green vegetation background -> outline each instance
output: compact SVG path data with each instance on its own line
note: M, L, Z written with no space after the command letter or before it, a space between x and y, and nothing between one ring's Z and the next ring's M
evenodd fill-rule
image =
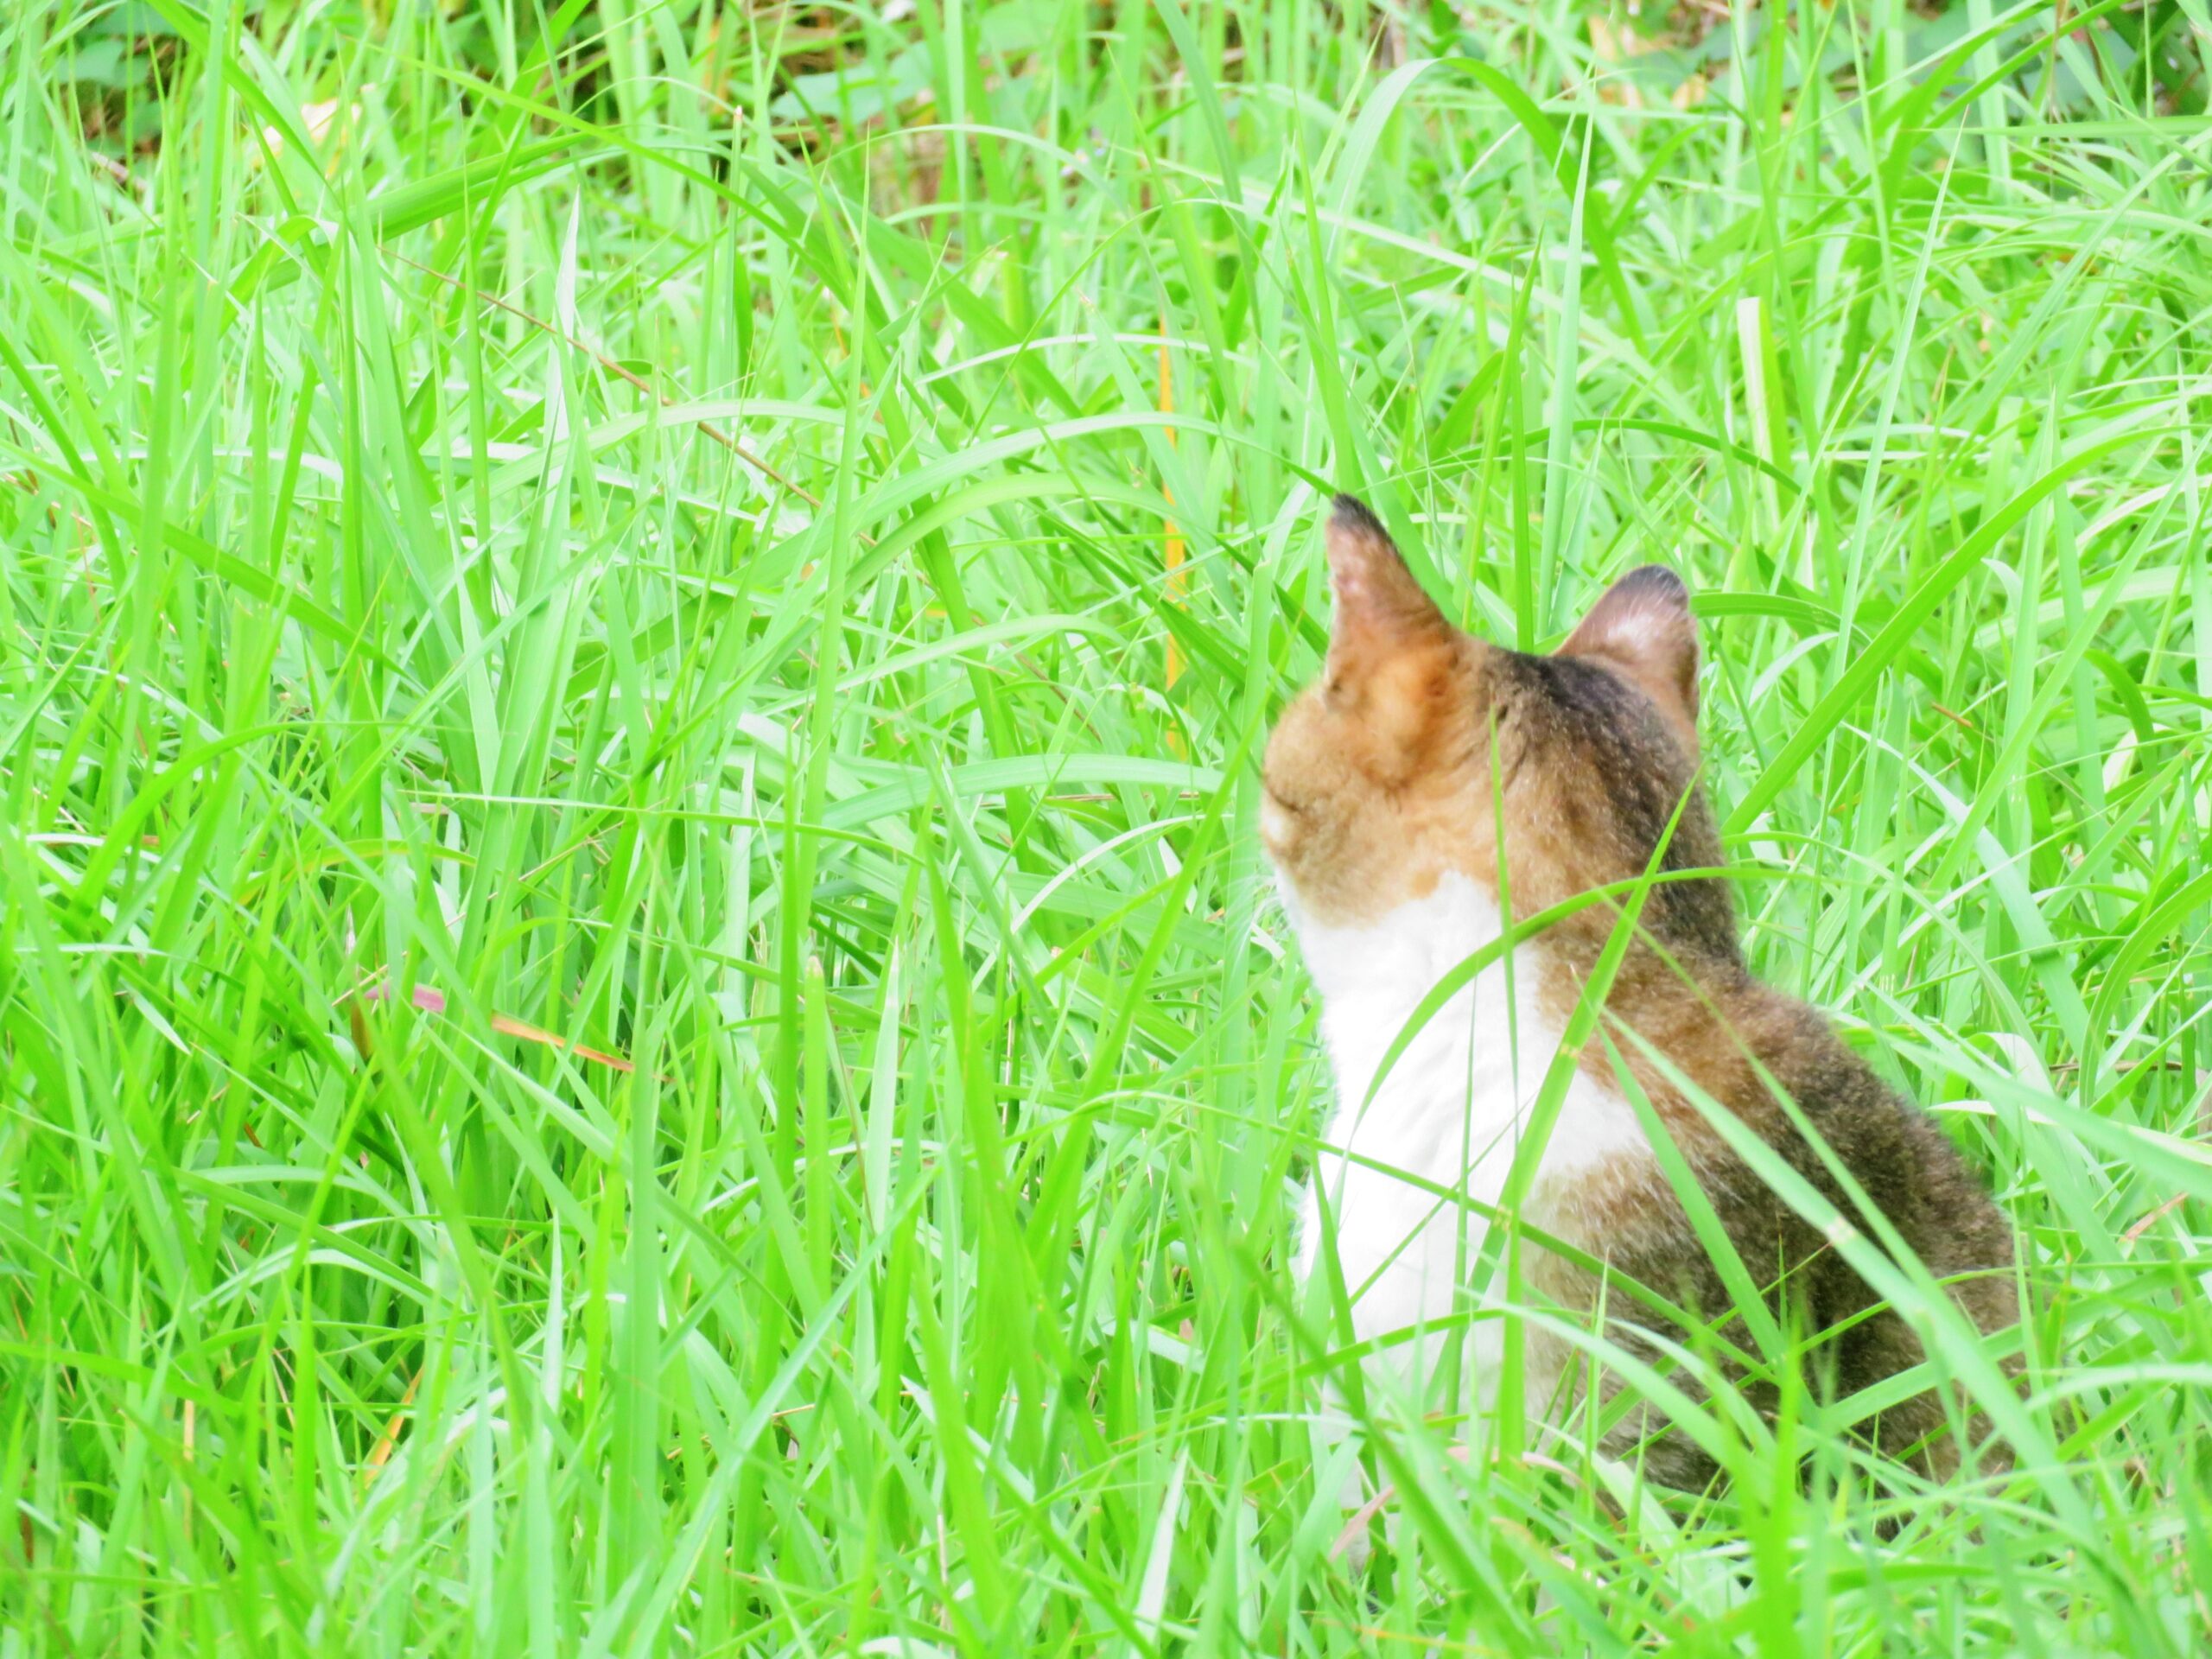
M1911 10L1890 1L1740 10L1177 4L294 3L20 0L0 11L0 1655L966 1653L2187 1654L2212 1641L2206 1014L2212 656L2204 423L2211 282L2202 2ZM1310 995L1254 845L1256 744L1322 639L1318 502L1363 488L1458 615L1500 640L1545 648L1619 569L1662 558L1700 592L1710 770L1755 957L1942 1116L2020 1222L2033 1300L2015 1475L1933 1494L1854 1452L1834 1408L1798 1397L1777 1432L1719 1405L1700 1414L1738 1477L1708 1500L1663 1497L1587 1454L1588 1422L1468 1466L1442 1424L1387 1448L1399 1517L1363 1579L1332 1551L1342 1517L1304 1424L1339 1340L1293 1297L1285 1230L1324 1102ZM1974 1382L1991 1358L1931 1324L1936 1370Z

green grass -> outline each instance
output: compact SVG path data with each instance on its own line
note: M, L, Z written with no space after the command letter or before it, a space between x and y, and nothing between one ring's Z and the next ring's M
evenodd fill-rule
M2194 76L2204 6L1962 8L1931 23L1891 0L1741 16L1678 54L1595 66L1580 10L1319 8L944 3L752 15L719 1L232 7L18 0L0 16L0 766L5 1092L0 1154L0 1654L1510 1653L2184 1655L2212 1643L2212 1164L2206 987L2212 972L2212 563L2206 551L2212 138ZM1726 1494L1673 1498L1587 1455L1585 1428L1470 1467L1440 1427L1382 1448L1403 1501L1364 1579L1331 1553L1341 1517L1306 1426L1338 1341L1290 1283L1288 1221L1327 1093L1308 989L1255 847L1257 746L1323 637L1317 505L1363 489L1459 617L1503 642L1548 646L1613 573L1662 558L1701 594L1709 772L1756 959L1942 1116L2019 1222L2031 1307L2017 1474L1933 1493L1861 1458L1816 1402L1771 1435L1717 1406L1701 1418L1739 1471ZM1942 1373L1988 1376L1955 1332L1937 1334Z

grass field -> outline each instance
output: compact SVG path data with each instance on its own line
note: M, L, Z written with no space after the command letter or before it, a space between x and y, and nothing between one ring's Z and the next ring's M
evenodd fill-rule
M753 11L721 1L11 3L0 16L0 690L5 1103L0 1139L0 1655L1338 1653L2181 1656L2212 1644L2212 557L2207 554L2212 192L2196 1L1915 11L1892 0L1669 19L1530 10L963 2ZM1290 1282L1288 1222L1326 1096L1309 989L1256 851L1257 746L1324 639L1318 509L1334 488L1364 491L1454 614L1503 642L1547 648L1619 569L1663 559L1700 594L1709 775L1760 971L1827 1007L1882 1070L1938 1113L2018 1217L2032 1304L2013 1474L1935 1492L1853 1451L1834 1408L1802 1401L1778 1429L1703 1408L1737 1478L1703 1500L1665 1495L1589 1455L1580 1424L1470 1464L1443 1423L1366 1453L1401 1490L1389 1541L1360 1576L1333 1549L1343 1517L1307 1426L1341 1343ZM1937 1331L1934 1366L1978 1388L1996 1359Z

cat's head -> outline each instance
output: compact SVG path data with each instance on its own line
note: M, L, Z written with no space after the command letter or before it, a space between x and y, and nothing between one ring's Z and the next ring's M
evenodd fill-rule
M1264 766L1263 843L1298 912L1332 926L1360 925L1427 893L1446 873L1461 871L1496 892L1501 824L1516 914L1641 871L1696 775L1698 643L1686 588L1675 575L1654 565L1630 572L1603 595L1554 655L1534 657L1501 648L1452 626L1417 582L1381 524L1360 501L1338 497L1325 536L1336 613L1324 671L1286 709L1270 737ZM1678 919L1733 953L1733 930L1722 893L1718 918L1695 894L1667 894L1652 910L1655 925ZM1718 862L1714 836L1701 800L1693 799L1669 844L1668 868Z

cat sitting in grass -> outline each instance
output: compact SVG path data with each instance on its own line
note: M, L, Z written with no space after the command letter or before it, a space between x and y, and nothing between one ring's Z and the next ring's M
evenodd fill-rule
M1338 1102L1304 1202L1300 1281L1334 1265L1370 1376L1415 1400L1448 1342L1465 1340L1463 1401L1485 1409L1496 1401L1503 1321L1476 1316L1465 1283L1544 1078L1629 896L1586 905L1484 965L1383 1063L1438 982L1518 919L1651 872L1640 912L1518 1208L1529 1227L1580 1252L1579 1260L1522 1241L1520 1274L1538 1296L1593 1317L1603 1301L1605 1340L1648 1363L1703 1340L1592 1267L1625 1276L1744 1350L1751 1346L1723 1274L1662 1169L1617 1068L1624 1065L1668 1132L1779 1325L1813 1335L1807 1382L1838 1399L1922 1362L1921 1342L1822 1233L1775 1193L1695 1102L1718 1103L1849 1221L1858 1204L1796 1122L1777 1089L1974 1325L1986 1334L2017 1321L2012 1228L1942 1132L1840 1042L1820 1012L1753 979L1740 950L1729 889L1719 876L1663 877L1720 865L1719 837L1698 785L1698 641L1684 584L1657 566L1623 576L1551 656L1507 651L1450 625L1363 504L1340 497L1325 534L1336 613L1324 672L1283 713L1266 752L1262 835L1316 988ZM1642 1407L1617 1413L1599 1446L1669 1486L1699 1490L1719 1472L1710 1454ZM1937 1479L1959 1462L1943 1403L1933 1389L1891 1404L1858 1432ZM1588 1395L1569 1344L1530 1323L1519 1394L1531 1414ZM1745 1397L1771 1414L1778 1392L1770 1379L1745 1383ZM1600 1406L1622 1386L1601 1370Z

